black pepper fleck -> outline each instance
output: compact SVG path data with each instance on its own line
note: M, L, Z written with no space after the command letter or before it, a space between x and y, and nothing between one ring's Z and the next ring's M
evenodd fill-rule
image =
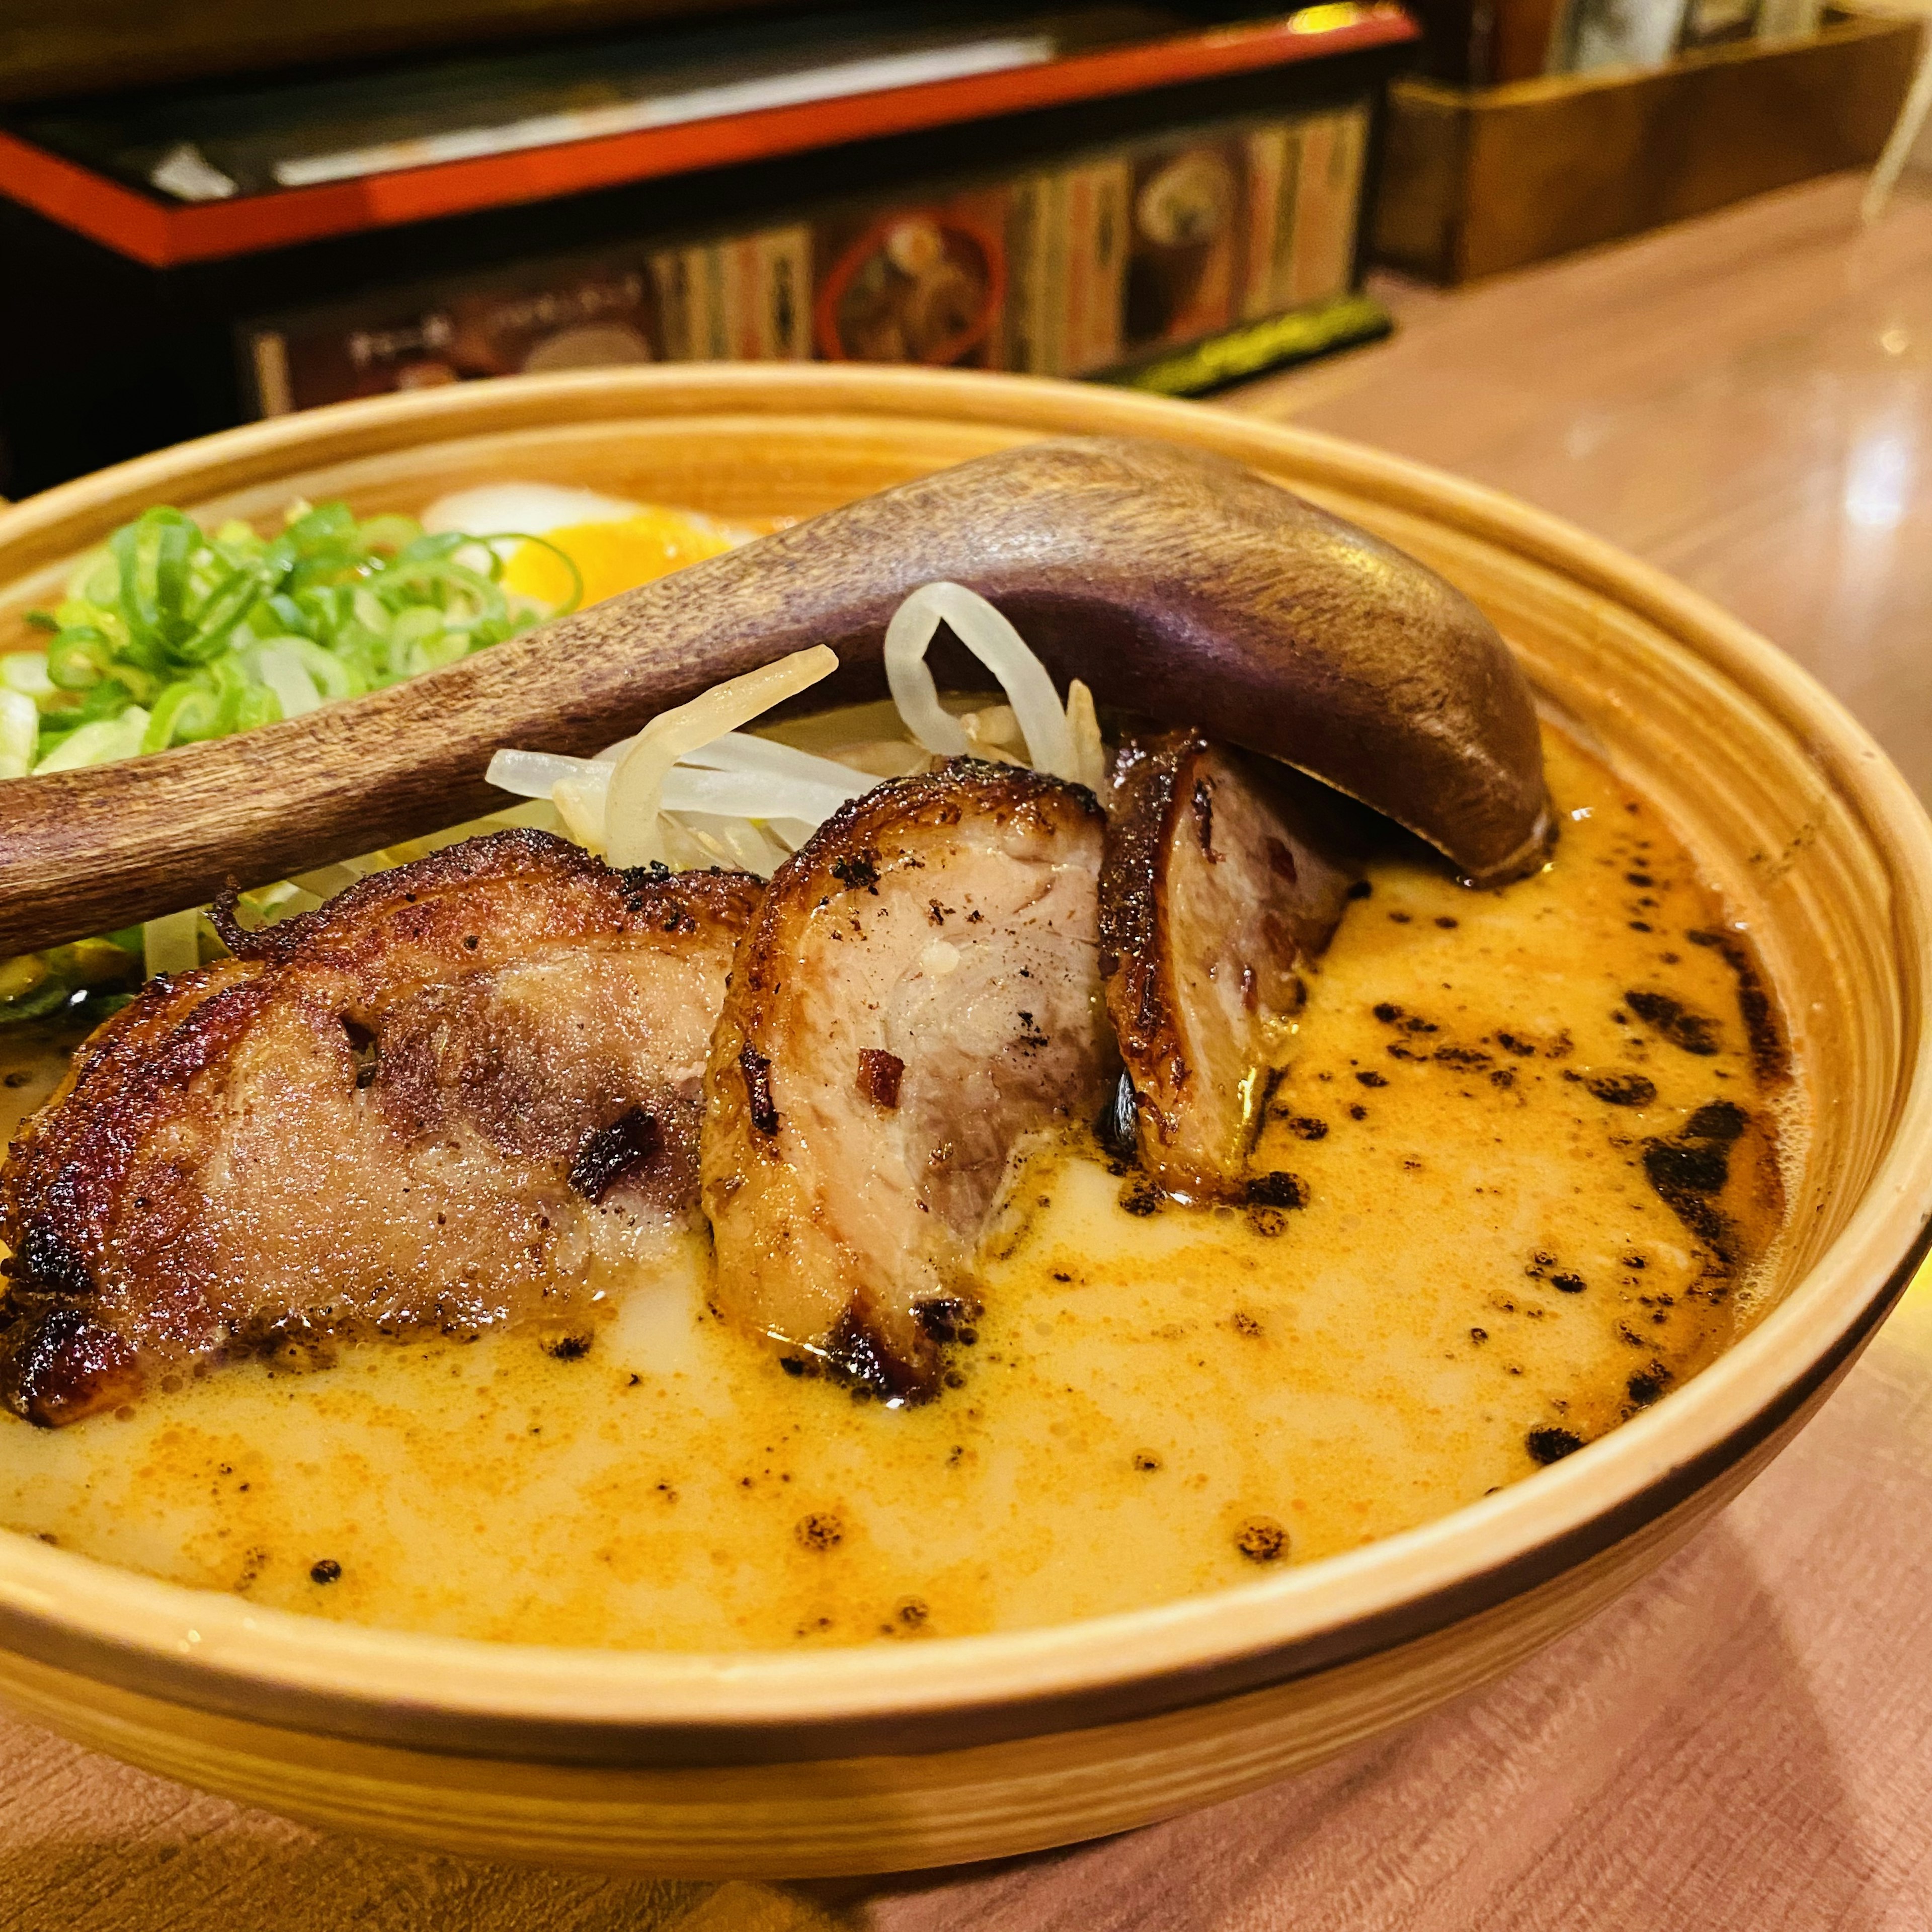
M1648 1106L1657 1097L1654 1082L1640 1074L1616 1072L1588 1077L1583 1082L1593 1096L1609 1105L1625 1107Z
M803 1548L817 1552L827 1552L838 1546L843 1540L844 1530L842 1521L836 1514L821 1512L809 1514L800 1520L795 1528L795 1538Z
M1648 991L1629 991L1624 995L1625 1003L1645 1024L1680 1049L1696 1057L1712 1057L1720 1051L1716 1021L1688 1008L1670 994Z
M1627 1384L1628 1398L1636 1407L1647 1407L1658 1400L1665 1392L1671 1378L1669 1371L1658 1364L1652 1364L1650 1367L1630 1377Z
M1540 1466L1548 1466L1572 1454L1584 1446L1581 1438L1570 1430L1556 1426L1542 1426L1529 1430L1526 1437L1526 1448L1532 1459Z
M1273 1563L1288 1552L1288 1539L1287 1530L1278 1522L1270 1517L1258 1516L1246 1519L1237 1537L1237 1546L1243 1556L1258 1564Z
M1246 1198L1248 1205L1290 1209L1305 1208L1310 1198L1306 1185L1299 1177L1286 1172L1278 1171L1252 1178L1247 1184Z

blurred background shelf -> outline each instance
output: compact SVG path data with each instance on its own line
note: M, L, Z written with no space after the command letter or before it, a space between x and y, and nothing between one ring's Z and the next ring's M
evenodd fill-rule
M458 44L473 46L536 40L705 14L715 16L805 10L805 0L330 0L328 6L302 10L263 0L191 0L191 4L160 5L148 0L8 0L0 36L0 100L39 100L112 92L224 74L266 73L331 62L360 62Z
M0 244L22 281L60 299L0 308L0 490L18 495L124 457L249 418L386 390L530 370L666 359L858 358L1094 376L1190 394L1386 331L1386 313L1359 292L1363 213L1374 176L1384 87L1418 40L1414 23L1388 0L1248 17L1212 4L1017 6L958 1L927 8L703 8L622 34L178 82L132 92L16 100L0 122ZM314 42L297 25L277 57Z
M0 250L31 300L0 305L0 494L16 494L232 422L391 389L557 368L710 358L896 360L1098 378L1192 395L1387 334L1390 313L1360 273L1367 258L1452 285L1626 237L1877 157L1911 85L1925 16L1821 10L1821 0L1342 0L1257 16L1226 0L940 0L926 7L640 0L340 0L324 19L256 0L164 8L130 0L14 0L0 19Z
M1372 246L1377 260L1436 281L1453 284L1636 233L1832 172L1872 164L1898 116L1918 58L1922 27L1913 19L1844 13L1828 18L1816 33L1793 38L1741 38L1688 52L1654 68L1556 74L1477 88L1418 77L1400 80L1391 88L1382 174L1373 218Z
M1350 52L1411 43L1416 29L1395 4L1332 5L1251 20L1177 6L1103 5L1055 10L956 3L920 8L848 6L724 25L704 16L636 34L318 73L302 72L16 107L0 136L0 186L27 204L149 267L168 267L928 130L954 129L1031 112L1137 97L1142 124L1161 117L1149 94L1282 71Z

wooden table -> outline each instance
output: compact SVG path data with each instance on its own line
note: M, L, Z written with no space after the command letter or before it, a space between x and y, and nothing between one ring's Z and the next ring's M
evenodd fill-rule
M626 1882L480 1865L325 1836L130 1771L23 1726L0 1724L0 1928L32 1932L786 1932L839 1925L896 1932L1034 1932L1113 1927L1582 1932L1903 1932L1932 1926L1932 1276L1926 1277L1802 1441L1693 1545L1647 1583L1503 1683L1301 1778L1198 1816L1064 1853L916 1880L790 1888ZM1932 191L1910 189L1876 232L1855 233L1856 182L1833 181L1652 238L1454 296L1391 289L1402 332L1388 345L1252 386L1227 404L1362 438L1477 477L1564 514L1678 573L1790 648L1864 718L1924 793L1932 778Z

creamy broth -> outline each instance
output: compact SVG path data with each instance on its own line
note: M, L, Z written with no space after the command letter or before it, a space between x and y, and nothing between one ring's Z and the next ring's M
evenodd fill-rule
M695 1238L629 1294L580 1354L530 1335L343 1348L333 1366L301 1374L248 1360L164 1384L132 1407L51 1432L0 1414L0 1522L180 1582L356 1622L497 1639L692 1650L836 1643L1036 1625L1176 1598L1352 1548L1454 1510L1604 1432L1704 1365L1750 1317L1751 1265L1774 1238L1798 1124L1748 962L1688 856L1652 810L1556 730L1546 749L1564 837L1544 872L1501 892L1469 892L1411 849L1379 857L1310 984L1297 1060L1273 1094L1256 1166L1300 1177L1305 1207L1201 1210L1160 1202L1092 1144L1042 1149L1021 1170L986 1250L983 1319L953 1361L959 1382L928 1406L895 1410L782 1372L772 1353L705 1312L706 1246ZM10 1118L40 1103L61 1071L47 1042L0 1043Z

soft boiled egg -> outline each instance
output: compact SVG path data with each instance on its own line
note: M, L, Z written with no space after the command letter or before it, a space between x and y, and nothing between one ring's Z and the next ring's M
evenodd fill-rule
M589 490L534 482L506 482L457 492L440 499L422 516L424 527L430 532L466 532L487 539L503 561L502 582L509 592L553 608L567 602L574 589L566 556L582 578L581 605L592 604L746 542L759 532L692 511L620 499Z

